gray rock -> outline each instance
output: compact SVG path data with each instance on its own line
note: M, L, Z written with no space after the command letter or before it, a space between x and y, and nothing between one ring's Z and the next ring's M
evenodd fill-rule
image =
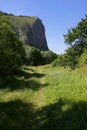
M47 43L45 35L45 30L44 25L43 25L41 20L38 18L37 18L33 24L31 25L33 26L28 27L28 30L26 34L27 38L27 45L29 42L30 45L40 49L40 50L47 51L48 49Z

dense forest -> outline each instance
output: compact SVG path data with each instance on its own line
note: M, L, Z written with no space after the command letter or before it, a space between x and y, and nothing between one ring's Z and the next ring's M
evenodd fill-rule
M87 15L73 28L69 29L67 33L64 36L65 43L67 47L64 54L57 54L50 50L44 51L32 46L21 43L23 42L18 37L12 25L7 17L5 17L9 15L6 13L0 12L0 129L3 130L87 130ZM14 14L9 14L12 16ZM22 17L24 16L19 16Z

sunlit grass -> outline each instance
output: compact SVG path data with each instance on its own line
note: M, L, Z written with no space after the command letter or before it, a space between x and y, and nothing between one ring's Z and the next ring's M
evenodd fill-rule
M0 122L0 126L1 130L74 130L86 130L87 128L87 66L82 67L75 70L71 70L58 67L53 68L50 64L46 66L36 66L38 67L23 66L21 71L19 71L16 75L12 77L12 76L7 78L5 84L1 84L0 95L0 108L1 112L0 115L1 119Z
M47 71L48 74L46 80L49 84L49 85L45 90L46 95L47 99L46 97L48 103L46 104L49 104L49 102L53 102L60 98L66 98L72 100L78 100L78 101L80 100L87 101L87 78L85 74L86 74L87 74L86 72L87 72L87 69L85 68L86 69L84 72L83 70L84 68L77 69L73 71L72 70L68 70L61 68L63 69L59 68L49 68ZM85 98L82 97L84 96Z

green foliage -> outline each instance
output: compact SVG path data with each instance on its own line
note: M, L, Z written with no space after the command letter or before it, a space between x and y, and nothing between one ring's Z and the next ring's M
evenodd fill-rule
M87 50L84 50L84 51L81 56L80 56L78 60L79 64L79 66L83 66L83 65L87 64Z
M67 65L68 65L72 68L76 68L74 67L78 64L78 60L80 56L80 54L81 56L85 48L86 50L87 48L87 17L83 18L85 19L81 19L81 20L77 25L76 27L72 28L70 29L72 30L68 30L68 32L65 36L64 34L65 42L65 43L69 45L69 47L66 51L66 52L65 56L67 61Z
M73 44L80 44L81 47L81 44L83 48L86 44L87 46L86 40L87 42L86 38L87 40L87 17L83 18L85 19L81 19L81 20L77 25L76 27L72 28L70 28L72 29L67 31L69 32L65 35L64 36L66 44L72 45Z
M32 47L31 47L27 45L25 45L24 49L25 47L26 56L27 64L30 65L41 65L42 63L42 58L41 51L39 49Z
M61 55L63 54L59 55L58 55L57 59L54 61L52 65L53 67L56 66L70 67L71 69L75 69L75 67L78 63L78 51L76 51L74 46L72 47L71 47L67 49L65 54Z
M43 60L43 64L47 64L51 63L57 58L57 54L49 50L50 51L43 51L42 54Z
M52 65L53 67L56 66L70 67L72 69L76 68L75 67L78 63L78 54L79 56L78 51L77 52L75 46L72 47L69 47L66 51L66 53L62 55L58 55L57 59L54 61Z
M24 45L25 50L26 54L26 61L28 65L43 65L48 64L54 61L57 57L57 55L53 52L49 50L50 51L40 51L39 49L32 47L31 47L28 45Z
M10 24L9 23L5 17L1 15L0 18L0 73L5 74L7 74L14 70L18 68L22 65L24 57L24 50L22 45L20 41L16 38L16 34L15 33L11 28Z
M65 58L66 60L66 66L72 67L70 68L72 69L76 68L75 67L78 63L79 52L78 51L76 48L78 47L75 46L73 46L69 48L66 50Z
M58 66L56 67L61 66L67 66L65 64L65 60L64 55L58 55L56 60L54 60L54 62L52 64L53 67Z
M81 20L82 21L78 23L76 27L72 28L70 29L72 30L68 30L68 32L65 36L64 34L65 42L68 46L69 45L68 49L66 50L64 55L62 55L58 56L57 60L53 63L53 66L62 66L66 67L67 66L71 68L71 69L75 69L75 67L79 64L77 63L81 64L85 64L86 62L86 51L84 54L84 50L87 50L87 17L85 17L85 18Z
M84 48L86 48L87 46L87 17L83 18L85 19L81 19L81 20L77 25L76 27L72 28L70 29L72 30L68 30L68 32L65 36L64 34L65 42L65 43L71 46L71 45L75 45L77 47L80 54L83 52Z

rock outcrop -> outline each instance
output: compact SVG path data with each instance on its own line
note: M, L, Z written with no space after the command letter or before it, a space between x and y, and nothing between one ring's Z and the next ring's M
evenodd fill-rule
M48 47L46 38L45 33L45 28L42 22L38 17L22 16L7 15L7 16L11 23L13 28L16 32L17 35L22 42L23 44L27 44L34 47L38 48L43 51L45 51L49 50Z
M33 45L35 47L41 49L39 50L44 50L44 51L48 50L47 41L46 40L45 33L45 29L40 19L38 17L33 24L31 24L33 25L28 28L27 36L28 40L27 38L27 44L30 43L31 47Z

